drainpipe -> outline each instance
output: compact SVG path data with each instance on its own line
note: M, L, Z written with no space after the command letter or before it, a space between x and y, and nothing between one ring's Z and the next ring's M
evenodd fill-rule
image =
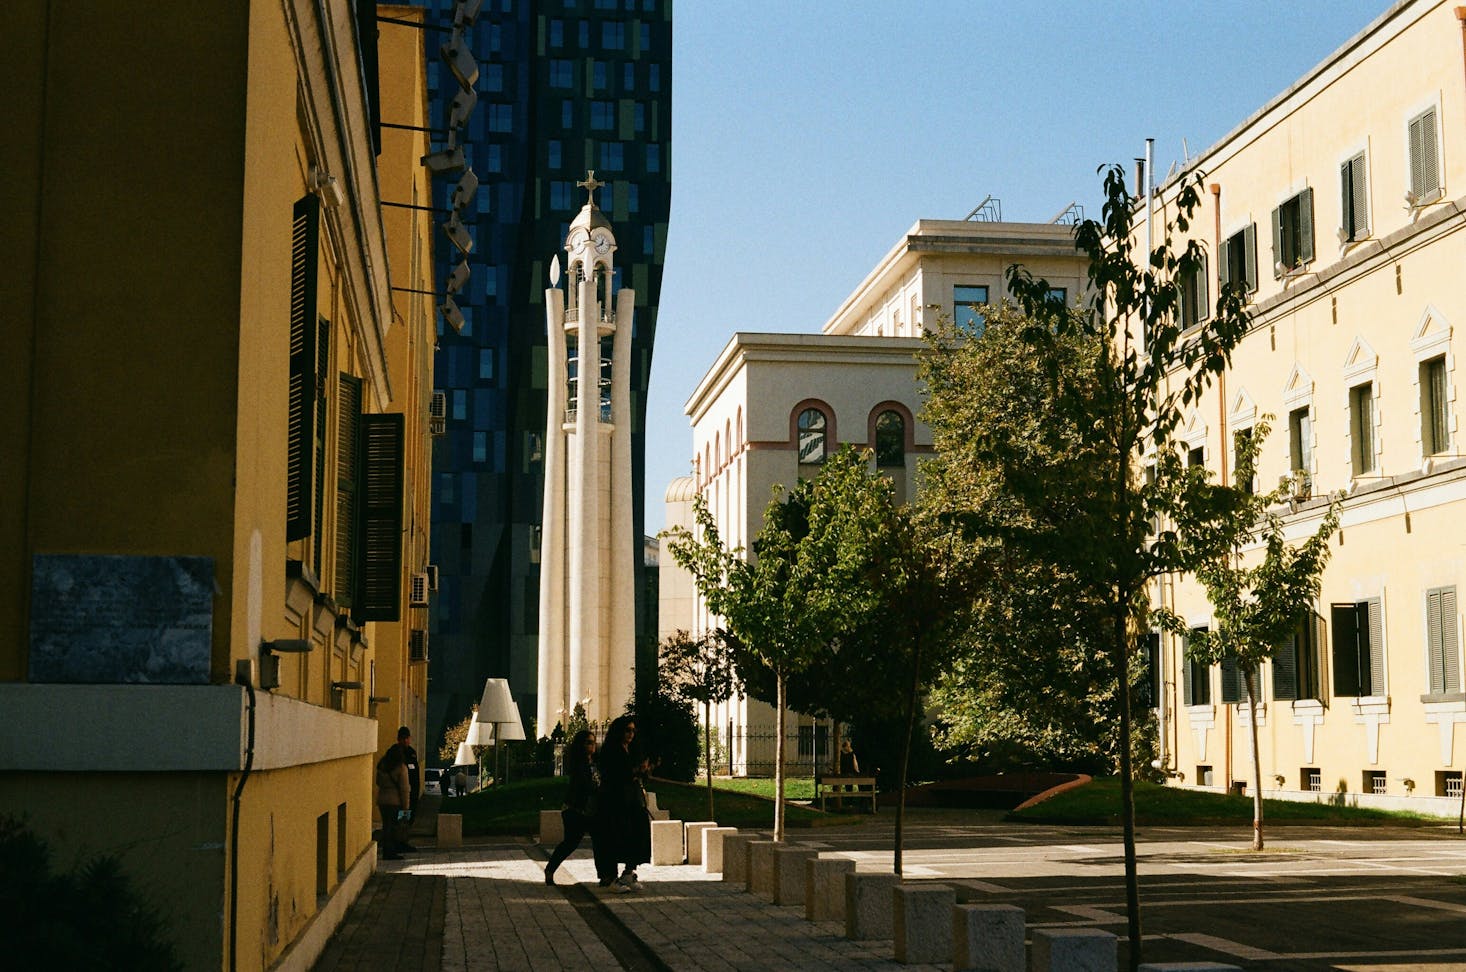
M238 968L237 939L238 917L239 853L239 828L241 796L252 769L255 744L256 712L256 697L251 678L245 669L238 680L246 690L248 700L247 711L247 743L244 766L233 795L229 861L230 872L229 917L229 967L232 972Z

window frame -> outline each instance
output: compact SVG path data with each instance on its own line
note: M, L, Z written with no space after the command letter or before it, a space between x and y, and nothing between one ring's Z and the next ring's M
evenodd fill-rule
M1378 474L1377 415L1375 381L1370 379L1348 386L1348 411L1350 446L1350 466L1353 479ZM1367 415L1363 407L1367 403L1368 408Z
M952 316L954 325L971 331L975 336L982 333L985 326L985 314L977 308L989 306L991 295L990 285L968 284L952 284ZM983 300L963 299L958 294L962 291L981 291Z
M1184 636L1181 643L1182 698L1187 707L1209 706L1213 705L1211 683L1211 665L1194 659L1189 654L1190 635ZM1192 625L1190 631L1209 631L1209 625Z
M1407 198L1412 208L1417 208L1439 200L1445 195L1441 124L1442 114L1439 100L1434 100L1411 115L1405 122L1405 164ZM1432 121L1429 133L1417 130L1417 125L1429 117ZM1433 169L1430 173L1425 172L1427 160ZM1422 156L1417 166L1417 150Z
M795 450L797 463L801 466L816 466L821 465L829 458L831 442L834 436L834 411L824 402L816 400L807 400L798 404L791 412L791 441ZM820 434L819 458L806 460L803 445L805 436L816 432ZM817 427L805 424L805 418L812 415L818 415L822 423Z
M1420 388L1420 431L1423 457L1428 459L1448 452L1451 448L1449 376L1446 353L1442 352L1419 362L1417 377Z
M1225 237L1219 256L1217 272L1219 290L1231 285L1236 271L1240 269L1242 274L1240 284L1244 294L1256 293L1258 287L1256 229L1256 221L1249 221L1243 226Z
M1315 256L1315 225L1312 187L1305 187L1290 195L1271 212L1273 255L1273 270L1275 279L1282 279L1300 270L1312 262Z
M1333 674L1332 688L1334 697L1360 699L1382 698L1388 694L1386 643L1382 594L1349 602L1337 602L1330 605L1331 617L1330 660Z
M1200 251L1200 264L1189 273L1182 276L1177 282L1179 298L1178 304L1183 332L1199 326L1211 318L1209 287L1209 257L1205 251Z

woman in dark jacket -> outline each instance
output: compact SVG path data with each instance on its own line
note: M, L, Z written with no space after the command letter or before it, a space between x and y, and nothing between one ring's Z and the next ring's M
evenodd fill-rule
M594 818L597 793L600 783L598 770L595 763L596 741L594 734L587 730L580 730L572 739L565 757L566 774L569 778L569 788L562 814L564 837L551 854L545 870L545 884L554 885L553 875L561 863L578 847L586 832L591 829Z
M610 886L619 893L641 889L636 872L637 865L650 861L650 825L642 779L644 768L638 751L634 746L636 728L634 716L622 716L613 721L607 732L607 744L599 752L600 786L596 807L595 858L600 887ZM625 866L621 876L617 877L618 866Z

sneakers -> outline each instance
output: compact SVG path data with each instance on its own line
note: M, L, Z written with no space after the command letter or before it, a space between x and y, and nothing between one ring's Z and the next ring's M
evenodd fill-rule
M631 886L619 878L610 884L610 890L616 894L624 894L629 893L633 890Z
M634 871L629 871L619 878L617 883L623 884L628 890L637 891L643 890L642 885L637 875Z

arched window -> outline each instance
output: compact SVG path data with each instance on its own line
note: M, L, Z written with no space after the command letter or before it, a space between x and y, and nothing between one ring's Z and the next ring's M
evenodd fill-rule
M878 415L875 425L875 449L877 467L905 466L905 421L903 416L894 410L885 410Z
M807 408L800 412L797 423L798 443L798 457L801 464L814 464L821 463L825 460L827 452L826 425L826 416L819 409Z

